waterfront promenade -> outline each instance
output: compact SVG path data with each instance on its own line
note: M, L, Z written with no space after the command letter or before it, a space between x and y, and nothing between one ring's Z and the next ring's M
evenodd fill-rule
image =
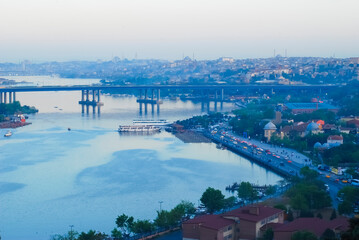
M262 145L262 148L256 145L251 143L248 139L242 140L235 136L224 131L219 131L216 133L205 133L206 136L213 140L213 141L226 147L230 150L243 156L248 158L278 174L284 177L298 176L300 170L303 165L296 162L291 161L290 158L274 154L271 152L265 150L269 150L266 146Z

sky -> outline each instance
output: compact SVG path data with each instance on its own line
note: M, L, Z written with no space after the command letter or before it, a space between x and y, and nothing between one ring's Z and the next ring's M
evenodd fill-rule
M19 62L26 59L34 62L55 61L110 59L115 56L131 59L166 59L171 60L180 59L184 56L195 57L195 59L216 59L220 57L248 58L271 57L275 54L285 55L285 48L288 56L359 57L359 0L353 0L152 0L0 0L0 62Z

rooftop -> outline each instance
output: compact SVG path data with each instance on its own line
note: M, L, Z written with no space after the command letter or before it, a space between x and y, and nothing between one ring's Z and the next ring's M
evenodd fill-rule
M204 227L213 229L218 230L223 228L224 227L234 224L234 221L229 219L223 218L222 215L203 215L193 219L183 222L183 224L199 224Z
M241 207L243 208L236 209L227 213L223 214L224 217L228 216L229 217L237 217L240 219L249 221L253 222L257 222L274 215L283 212L283 210L278 209L266 206L256 205L250 205L252 206Z
M338 108L332 105L325 103L286 103L285 106L290 109L334 109L338 109Z
M277 232L294 232L304 230L309 231L313 233L318 236L321 236L326 229L328 228L334 230L338 230L343 231L347 230L347 229L349 225L348 219L343 217L340 217L329 221L317 218L299 218L294 220L294 221L275 228L274 231Z

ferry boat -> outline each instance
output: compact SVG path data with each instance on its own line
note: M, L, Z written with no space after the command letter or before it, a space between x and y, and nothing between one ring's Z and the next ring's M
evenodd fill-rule
M136 125L145 125L158 126L162 126L169 125L170 123L169 121L164 119L153 120L149 120L135 119L137 120L133 120L133 124Z
M10 131L9 131L3 135L5 136L3 137L8 137L12 136L12 132Z
M162 128L151 125L120 125L118 129L118 132L153 132L160 131L160 129Z

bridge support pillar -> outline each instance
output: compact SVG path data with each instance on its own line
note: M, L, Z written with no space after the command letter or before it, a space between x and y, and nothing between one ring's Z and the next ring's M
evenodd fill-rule
M154 100L154 89L151 89L151 100Z
M157 99L159 102L160 98L160 89L157 89Z
M95 90L92 90L92 96L93 94L92 99L92 101L95 102L96 92Z
M17 101L16 100L16 95L14 91L13 93L13 102Z
M81 90L81 101L84 101L85 90Z
M86 101L89 101L89 90L85 90L86 92Z
M4 102L6 105L7 101L7 92L4 92Z
M221 92L221 102L225 101L224 100L224 89L222 87Z
M0 92L0 103L3 103L3 92Z
M98 89L97 92L97 102L100 102L100 89Z

